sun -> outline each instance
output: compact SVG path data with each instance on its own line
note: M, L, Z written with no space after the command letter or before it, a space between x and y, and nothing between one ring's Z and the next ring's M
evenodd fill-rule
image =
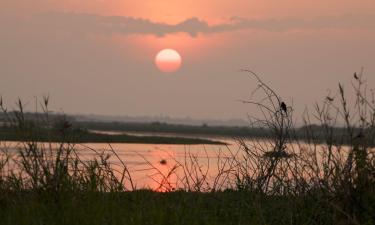
M155 63L158 69L162 72L168 73L172 73L178 71L181 67L182 63L182 59L181 56L176 50L172 49L164 49L160 51L156 55L155 59Z

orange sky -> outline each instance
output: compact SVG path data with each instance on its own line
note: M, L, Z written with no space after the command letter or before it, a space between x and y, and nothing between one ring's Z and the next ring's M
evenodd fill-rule
M368 74L368 82L375 84L375 69L373 61L375 55L375 2L371 0L327 0L323 1L279 0L216 0L194 1L139 0L3 0L0 9L1 40L0 45L0 94L10 97L9 103L18 96L28 99L49 92L58 106L68 112L126 115L169 115L175 117L191 116L197 118L245 118L249 108L238 104L237 100L247 97L252 84L247 76L237 72L243 68L250 68L263 75L284 97L292 100L302 112L307 103L312 103L340 81L349 82L351 74L363 66ZM156 69L154 62L155 53L164 48L173 48L179 51L183 59L183 68L172 76L166 76ZM299 85L290 87L291 80Z
M250 18L269 18L292 17L312 17L329 15L352 14L372 14L375 8L375 4L373 0L319 0L315 1L297 0L285 0L281 2L278 0L209 0L202 1L184 0L173 1L169 0L160 0L156 1L152 0L135 1L131 0L59 0L61 1L53 0L4 0L4 5L9 5L18 10L24 10L25 13L38 11L59 10L81 12L107 15L128 16L146 18L160 22L175 23L190 17L197 17L202 18L211 22L225 20L233 16L238 16Z
M162 22L174 23L190 17L195 16L209 20L215 21L229 17L234 16L253 17L257 18L262 17L279 17L300 16L309 17L350 13L373 13L374 5L374 1L370 0L362 0L358 1L352 0L319 0L315 1L297 0L285 0L281 2L278 0L236 0L232 1L224 0L207 0L203 1L183 0L174 1L168 0L160 0L156 1L152 0L141 1L125 0L95 0L91 1L81 0L72 0L59 3L64 9L82 11L110 15L118 15L148 18Z

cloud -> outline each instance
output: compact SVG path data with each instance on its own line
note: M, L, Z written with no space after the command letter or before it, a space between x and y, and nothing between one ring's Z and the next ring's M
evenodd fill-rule
M375 15L362 15L358 16L350 15L341 15L343 16L331 17L322 17L314 19L309 20L297 19L275 19L253 20L243 18L239 17L234 17L231 19L231 23L215 25L209 28L210 32L222 32L238 30L254 29L255 30L264 30L268 31L277 32L287 31L299 29L305 30L328 29L350 29L354 28L367 29L375 30Z
M159 23L146 19L129 17L109 16L102 16L89 14L65 13L49 12L51 13L46 13L35 15L31 18L34 27L40 30L56 30L62 32L67 32L81 34L85 33L88 34L101 34L105 35L120 34L126 35L135 34L142 34L159 36L163 36L174 33L186 33L193 37L194 37L199 33L208 33L211 27L204 21L197 18L191 18L174 25L163 23Z
M323 29L348 29L357 28L375 30L375 15L345 15L333 17L322 17L310 20L298 19L269 19L257 20L238 17L233 17L226 23L210 25L205 21L195 17L188 19L176 24L159 23L146 19L130 17L108 16L103 16L90 14L50 12L32 16L30 24L36 29L43 31L47 31L66 32L78 34L101 34L105 35L120 34L124 35L139 34L162 36L175 33L185 33L193 37L199 34L203 34L227 32L242 30L261 30L273 32L282 32L300 29L305 30L314 29L312 30Z

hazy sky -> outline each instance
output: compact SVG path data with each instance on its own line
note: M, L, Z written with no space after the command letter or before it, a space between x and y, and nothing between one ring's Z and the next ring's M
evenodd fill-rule
M349 88L353 72L364 67L366 80L375 88L375 0L319 0L315 1L293 0L230 0L181 1L149 0L0 0L0 93L10 106L17 97L22 97L31 109L34 96L50 95L54 110L62 110L69 113L88 113L110 115L139 115L226 119L231 118L244 118L253 112L254 107L240 103L238 99L247 99L255 85L254 80L239 70L250 69L256 72L282 95L289 105L292 101L299 114L307 106L321 99L341 81ZM172 48L178 51L183 59L183 66L178 72L171 74L162 73L155 67L154 58L158 51L165 48Z

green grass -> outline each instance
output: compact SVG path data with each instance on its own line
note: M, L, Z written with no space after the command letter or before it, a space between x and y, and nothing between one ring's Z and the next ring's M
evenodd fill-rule
M334 213L327 205L308 197L297 199L273 196L273 197L241 191L231 191L211 193L185 192L180 191L168 193L160 193L142 190L122 193L83 193L77 196L71 196L67 193L59 195L57 200L51 202L51 197L46 194L37 196L29 193L18 194L9 201L3 199L0 208L1 224L35 225L44 224L55 225L62 224L93 225L116 224L153 225L183 225L199 224L203 225L246 224L334 224L334 221L345 216Z

